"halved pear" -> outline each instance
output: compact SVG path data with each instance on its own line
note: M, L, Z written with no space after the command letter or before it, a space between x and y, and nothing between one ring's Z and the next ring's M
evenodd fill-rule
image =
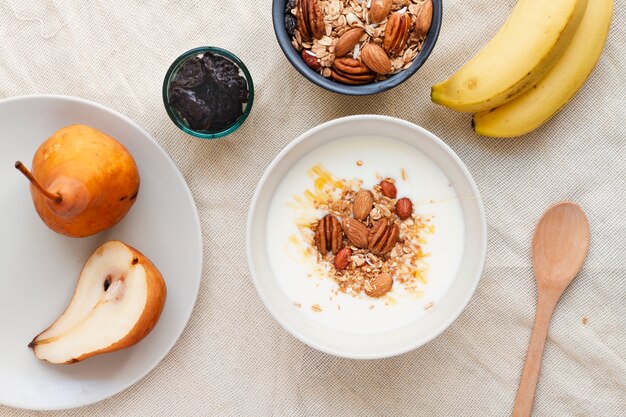
M109 241L98 247L87 260L80 274L75 292L66 310L50 327L34 338L29 345L37 358L53 363L74 363L95 355L119 350L134 345L143 339L155 326L161 314L166 298L166 286L161 274L153 264L140 252L120 241Z

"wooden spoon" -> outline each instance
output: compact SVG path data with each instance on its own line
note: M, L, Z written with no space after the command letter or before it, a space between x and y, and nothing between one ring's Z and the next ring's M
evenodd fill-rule
M532 260L537 286L538 297L535 324L532 334L513 410L513 417L526 417L531 415L536 386L538 381L541 362L550 321L559 298L581 268L587 253L589 244L589 224L584 212L577 204L570 202L561 202L551 207L543 216L537 226L532 244Z

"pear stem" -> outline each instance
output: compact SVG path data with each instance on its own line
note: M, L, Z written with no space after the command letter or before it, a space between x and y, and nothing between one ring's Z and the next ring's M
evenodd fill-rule
M62 196L57 193L53 193L43 188L40 183L36 180L30 171L24 166L22 162L18 161L15 164L15 168L23 174L39 192L43 194L44 196L53 200L57 203L60 203L62 200Z

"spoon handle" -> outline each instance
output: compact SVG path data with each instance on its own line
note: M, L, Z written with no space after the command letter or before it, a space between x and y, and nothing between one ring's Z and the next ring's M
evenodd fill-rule
M512 417L530 417L534 399L535 391L538 380L544 348L549 326L558 298L546 295L540 292L538 298L537 308L534 328L531 337L525 363L515 401Z

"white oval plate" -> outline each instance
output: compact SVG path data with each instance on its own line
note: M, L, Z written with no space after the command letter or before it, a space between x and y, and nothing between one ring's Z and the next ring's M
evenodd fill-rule
M357 359L373 359L397 355L419 347L443 332L462 312L471 298L481 277L486 256L487 234L485 214L479 192L470 173L457 155L440 139L423 128L402 120L385 116L359 115L332 120L306 132L286 147L274 160L266 170L258 185L249 210L247 233L247 248L248 262L254 284L260 297L276 320L289 332L310 346L330 354ZM377 333L362 333L342 331L321 324L309 318L302 310L297 308L278 282L274 274L268 252L270 247L267 243L268 213L274 196L284 178L288 176L291 168L307 155L330 143L356 138L379 137L381 161L393 158L394 152L388 148L390 141L399 141L412 152L426 157L436 164L445 174L458 195L464 197L459 199L465 228L462 256L457 272L449 288L425 315L400 328L391 327ZM333 155L318 161L323 164L332 161L336 165L342 163ZM347 165L356 163L352 155L340 154Z
M182 176L171 159L149 134L129 119L100 105L82 99L59 96L27 96L0 101L0 196L0 262L2 266L0 300L0 403L15 407L31 409L61 409L77 407L100 401L129 387L151 371L171 349L185 328L197 298L202 270L202 242L200 224L193 198ZM154 330L140 343L128 349L91 358L73 365L53 365L36 359L27 345L32 338L47 327L63 312L73 293L78 275L86 259L99 244L112 239L122 240L144 253L160 270L167 284L168 293L164 311ZM135 158L141 177L138 199L125 218L115 227L91 237L79 239L62 236L47 228L34 210L27 181L14 167L15 160L21 160L30 168L32 158L38 146L60 128L75 123L90 125L112 136L125 145Z

